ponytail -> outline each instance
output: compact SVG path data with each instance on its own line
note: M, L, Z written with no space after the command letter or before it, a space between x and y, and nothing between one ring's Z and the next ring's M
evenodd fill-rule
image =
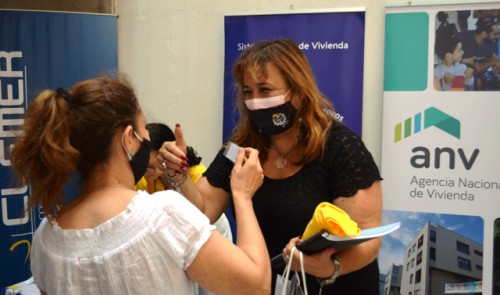
M65 202L64 186L69 180L72 174L76 169L76 164L80 154L70 143L71 115L71 103L65 96L70 94L59 89L56 91L47 90L40 93L30 105L24 119L24 133L19 138L11 152L12 165L19 178L20 183L24 185L31 184L31 195L29 199L27 209L35 205L41 205L47 217L54 217L58 209Z

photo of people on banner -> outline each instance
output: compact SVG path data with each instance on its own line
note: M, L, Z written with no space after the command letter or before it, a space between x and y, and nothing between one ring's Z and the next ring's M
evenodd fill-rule
M500 90L500 60L499 56L500 16L500 9L492 9L488 10L439 11L436 16L434 77L434 88L439 91L493 91Z

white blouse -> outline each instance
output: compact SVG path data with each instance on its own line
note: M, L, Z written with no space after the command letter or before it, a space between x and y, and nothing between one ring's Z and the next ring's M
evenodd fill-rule
M197 294L197 285L186 276L185 272L215 228L204 214L177 192L169 190L150 195L140 190L125 210L113 218L94 228L78 230L63 230L54 222L44 219L35 233L31 255L31 269L36 285L49 294Z

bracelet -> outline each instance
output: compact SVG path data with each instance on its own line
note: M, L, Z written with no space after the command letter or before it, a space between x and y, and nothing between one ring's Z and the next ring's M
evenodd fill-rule
M171 181L173 181L173 177L174 178L179 175L181 174L179 173L169 174L167 171L165 174L167 178Z
M174 190L182 194L182 189L181 191L180 186L184 183L187 178L187 172L183 172L185 173L182 173L182 177L178 182L174 182L173 180L173 176L171 179L169 175L167 175L167 180L170 185L172 188ZM177 175L179 175L178 173Z
M332 255L330 258L334 263L334 269L333 273L330 277L322 279L318 278L317 279L321 287L324 287L322 286L333 284L337 278L340 274L341 268L341 263L337 256L336 255Z

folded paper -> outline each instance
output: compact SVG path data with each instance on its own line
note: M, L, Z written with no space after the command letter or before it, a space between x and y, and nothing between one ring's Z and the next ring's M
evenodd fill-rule
M356 222L351 219L345 211L330 203L326 202L322 202L316 207L315 211L302 236L302 240L304 240L323 230L324 230L331 234L339 236L357 236L361 231Z

